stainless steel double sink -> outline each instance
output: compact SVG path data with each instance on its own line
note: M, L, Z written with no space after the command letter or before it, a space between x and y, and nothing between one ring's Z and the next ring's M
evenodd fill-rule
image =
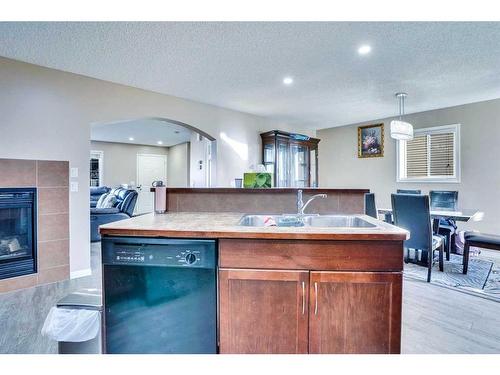
M337 228L374 228L377 226L359 217L351 215L304 215L284 214L282 215L244 215L239 222L239 226L258 227L274 226L281 227L314 227Z

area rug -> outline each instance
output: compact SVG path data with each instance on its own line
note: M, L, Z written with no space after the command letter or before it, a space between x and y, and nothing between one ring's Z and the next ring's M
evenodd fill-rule
M444 262L444 272L439 271L438 261L435 263L432 270L431 283L436 285L443 286L467 293L477 295L482 297L500 302L500 264L486 258L481 260L477 257L471 257L467 275L462 274L462 257L455 254L451 254L451 260ZM427 268L410 263L404 265L404 277L417 280L426 281L427 277Z

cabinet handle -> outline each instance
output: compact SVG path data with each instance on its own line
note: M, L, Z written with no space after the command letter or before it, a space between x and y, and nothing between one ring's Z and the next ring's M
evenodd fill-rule
M305 313L305 283L306 282L302 281L302 315L306 314Z
M318 309L318 287L317 282L314 283L315 295L315 307L314 314L317 315Z

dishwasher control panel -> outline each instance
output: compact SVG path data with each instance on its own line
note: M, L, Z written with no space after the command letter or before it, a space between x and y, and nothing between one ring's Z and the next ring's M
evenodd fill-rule
M214 241L178 240L172 240L168 242L158 238L157 242L145 241L135 241L138 243L127 243L130 241L110 241L104 238L102 247L103 255L102 253L103 264L114 264L137 265L152 266L201 267L211 267L215 266L216 250Z

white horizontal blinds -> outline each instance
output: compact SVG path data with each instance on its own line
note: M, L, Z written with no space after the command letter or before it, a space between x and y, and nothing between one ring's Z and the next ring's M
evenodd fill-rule
M426 134L414 137L414 139L406 142L406 178L439 177L454 176L455 166L454 133L444 133Z
M447 182L459 182L460 178L460 124L449 125L426 128L422 128L414 130L414 138L410 141L399 141L397 150L398 152L397 175L398 181L409 181L422 182L426 181Z
M423 135L421 136L416 136L411 140L406 142L406 177L409 178L428 177L428 163L429 159L428 154L428 148L427 135Z
M440 134L433 134L429 135L430 159L430 177L447 176L453 176L455 168L454 167L454 133L442 133Z

